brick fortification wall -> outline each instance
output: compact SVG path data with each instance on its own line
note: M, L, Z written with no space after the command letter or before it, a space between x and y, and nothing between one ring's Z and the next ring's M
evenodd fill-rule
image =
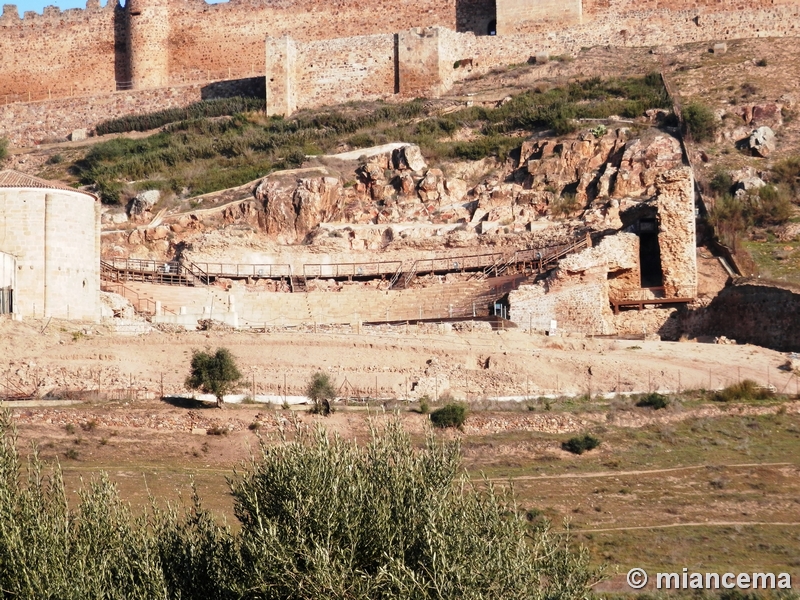
M800 352L800 329L797 316L800 312L800 288L783 283L769 283L757 279L741 278L724 288L707 307L680 314L681 329L693 335L725 336L741 344L748 343L784 351Z
M365 98L388 97L398 92L407 97L440 93L458 80L486 72L499 65L525 62L540 51L554 55L578 52L581 48L602 45L654 46L746 37L795 36L800 22L800 0L757 0L745 9L731 0L687 2L680 0L666 8L654 2L633 5L629 2L583 3L565 2L552 18L527 21L507 20L519 7L502 8L503 2L497 2L497 36L476 35L472 32L457 32L445 27L433 27L416 31L403 31L398 36L395 52L396 70L394 80L382 72L373 77L361 73L358 85L351 88L352 95L365 94ZM294 108L309 108L337 102L340 97L348 97L348 80L344 79L336 89L336 95L328 97L322 94L305 95L296 90ZM338 49L364 44L361 37L314 42L315 52L325 53L331 62L344 57ZM298 59L288 85L306 78L304 62ZM536 16L551 5L548 1L527 12ZM471 59L471 68L453 68L454 63L463 59ZM298 39L293 43L299 57L303 55L305 45ZM316 65L314 77L325 80L327 76ZM287 114L280 105L269 110L277 114ZM267 46L267 65L274 61ZM382 45L381 53L387 52L388 42Z
M286 65L277 64L267 45L268 95L280 100L273 113L355 99L439 93L460 78L485 72L498 65L523 62L538 52L564 53L598 45L664 45L706 40L763 36L794 36L800 19L800 0L753 0L745 6L738 0L675 0L666 5L658 0L563 0L425 0L413 3L390 3L385 0L364 4L310 0L235 0L210 6L202 0L130 0L124 9L112 2L101 8L98 0L88 0L87 8L62 11L50 6L43 15L27 12L21 19L15 6L5 4L0 22L0 107L9 102L52 99L55 104L31 110L39 119L26 122L42 130L42 123L70 122L53 131L53 137L65 137L71 129L93 126L98 120L78 122L64 107L88 114L97 95L111 93L116 89L174 87L202 81L244 79L265 73L265 39L280 40L296 54ZM30 144L43 137L5 131L15 144ZM133 101L123 111L101 116L105 118L147 110ZM408 28L431 26L439 33L422 38ZM454 61L472 58L472 68L453 69ZM496 25L499 36L483 35ZM65 98L83 95L83 99L65 102Z
M92 96L76 97L34 102L0 105L0 135L9 139L12 145L22 147L50 141L63 141L74 130L93 126L102 121L126 115L150 112L168 108L185 106L209 97L254 96L264 94L264 82L262 78L247 79L207 84L193 84L148 90L114 92Z
M127 80L124 39L125 35L124 10L116 6L116 2L108 2L107 7L101 7L98 0L89 0L85 10L73 9L62 11L55 7L47 7L42 15L28 11L21 20L15 5L4 5L0 21L0 102L28 100L29 95L34 99L46 98L50 92L57 96L115 91L115 80Z
M13 255L16 260L14 291L14 312L24 317L51 317L95 321L99 319L100 256L99 204L94 197L77 191L31 188L7 188L0 190L0 251Z
M109 92L117 89L117 85L146 88L219 78L240 78L263 73L264 40L268 36L277 38L289 35L301 42L374 34L388 34L417 26L441 25L455 30L485 33L494 14L494 2L487 0L420 0L411 4L374 0L366 5L354 2L326 2L319 0L236 0L210 5L201 0L129 0L124 9L111 0L106 7L100 7L99 0L88 0L87 8L62 11L55 7L48 7L42 15L28 11L21 19L15 5L4 5L0 23L0 104L8 95L11 100L38 99L69 94Z

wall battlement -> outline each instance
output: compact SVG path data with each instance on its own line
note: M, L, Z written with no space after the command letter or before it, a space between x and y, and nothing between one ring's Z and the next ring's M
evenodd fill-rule
M127 0L125 8L111 0L103 8L97 0L87 0L87 8L62 11L52 6L41 15L26 12L22 18L15 4L4 5L0 23L0 112L13 112L14 103L53 99L80 105L100 96L123 90L168 90L200 82L241 80L265 75L271 112L287 114L298 108L402 94L439 93L471 71L453 68L453 62L470 58L474 75L498 65L523 62L538 52L562 54L593 46L652 46L737 38L797 36L800 23L800 0L607 0L422 0L412 3L371 0L365 4L341 0L234 0L209 6L204 0ZM29 143L38 139L23 131L4 133L15 143ZM284 62L276 61L277 40L286 39ZM142 112L145 107L130 105L123 114ZM54 112L46 118L60 122L65 116Z

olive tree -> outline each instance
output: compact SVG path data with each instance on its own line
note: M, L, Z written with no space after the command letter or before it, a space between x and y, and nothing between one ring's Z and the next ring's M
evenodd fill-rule
M243 376L237 367L235 359L228 349L219 347L213 355L209 352L194 350L192 354L191 371L185 382L187 388L215 395L217 402L217 407L222 407L224 395L233 389Z
M336 391L333 384L330 379L329 375L321 372L316 372L313 376L309 383L306 392L306 396L314 403L313 412L327 416L332 412L330 402L336 398Z

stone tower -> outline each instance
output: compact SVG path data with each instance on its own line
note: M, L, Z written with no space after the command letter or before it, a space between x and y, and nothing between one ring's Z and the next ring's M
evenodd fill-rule
M167 85L169 80L168 40L170 31L167 0L127 0L126 5L128 16L128 53L130 78L133 89L145 89L161 87Z

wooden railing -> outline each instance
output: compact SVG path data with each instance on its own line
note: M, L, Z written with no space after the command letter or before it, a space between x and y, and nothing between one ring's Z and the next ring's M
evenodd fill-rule
M591 245L591 241L588 236L573 243L508 252L491 252L416 260L407 265L401 261L385 261L334 263L327 264L313 263L303 265L302 274L294 274L290 264L250 264L195 262L185 259L178 261L162 261L142 259L110 259L101 261L101 272L104 280L117 282L136 281L146 281L176 285L207 285L221 277L235 279L253 278L258 279L289 279L293 289L304 290L307 279L324 278L340 279L349 278L389 278L392 283L407 287L417 274L426 274L460 272L477 272L478 279L502 275L511 266L518 264L527 264L533 269L545 270L562 258Z
M123 283L105 281L100 285L103 291L115 293L125 298L130 302L136 312L143 315L157 315L157 303L151 298L144 296L122 284ZM174 311L163 305L161 307L162 312L175 315Z
M381 262L357 263L306 264L303 265L303 275L306 279L313 278L377 277L394 276L402 264L402 261L379 261Z

